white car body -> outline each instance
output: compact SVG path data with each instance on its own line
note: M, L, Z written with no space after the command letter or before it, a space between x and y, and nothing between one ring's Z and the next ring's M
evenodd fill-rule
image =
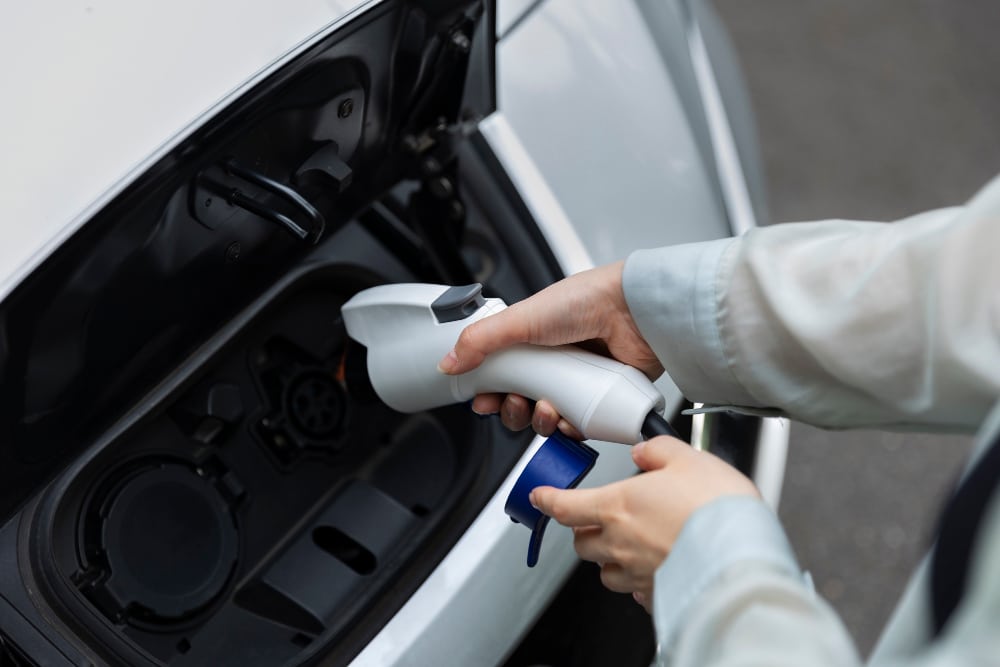
M565 275L624 257L634 249L722 237L751 227L761 207L753 183L760 183L751 140L735 131L749 110L726 101L701 32L706 10L678 0L656 4L636 0L498 0L497 111L480 121L479 129L518 190ZM377 1L323 0L142 3L119 0L91 0L85 3L22 3L8 8L0 46L0 86L6 100L0 113L0 301L5 299L77 231L154 164L247 91L331 33L381 3ZM353 660L354 665L500 664L556 594L576 562L569 530L550 527L537 568L524 567L528 533L503 515L504 498L542 439L536 439L455 545L422 584ZM773 505L779 498L787 434L780 422L764 422L753 476ZM627 448L598 442L601 458L584 484L599 485L634 473ZM671 407L681 404L680 392L666 378L657 383Z

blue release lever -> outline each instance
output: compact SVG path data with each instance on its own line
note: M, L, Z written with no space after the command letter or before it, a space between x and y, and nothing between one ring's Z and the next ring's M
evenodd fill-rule
M548 438L534 455L515 483L506 501L504 511L516 522L532 529L527 558L527 567L534 567L537 562L543 535L550 518L531 506L529 495L534 488L541 486L550 486L567 489L576 487L594 466L599 452L556 431Z

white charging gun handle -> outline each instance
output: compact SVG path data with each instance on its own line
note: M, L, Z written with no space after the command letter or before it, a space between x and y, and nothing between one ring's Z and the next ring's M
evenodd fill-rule
M643 425L649 414L663 410L664 398L642 372L619 362L572 346L549 347L519 344L488 356L481 366L463 375L447 376L437 370L437 363L454 346L462 330L471 323L507 307L500 299L483 299L480 285L459 287L419 284L392 284L361 291L342 307L347 333L368 348L368 372L375 391L388 406L403 412L415 412L468 400L477 394L495 392L516 393L532 399L547 401L588 438L631 444L643 440Z

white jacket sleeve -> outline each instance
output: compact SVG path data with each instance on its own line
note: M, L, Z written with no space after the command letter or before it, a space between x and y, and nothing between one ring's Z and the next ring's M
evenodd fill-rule
M761 502L744 496L718 499L695 512L684 526L667 561L656 571L653 615L660 647L658 663L679 667L851 667L860 664L853 643L832 608L814 593L810 581L800 573L775 515ZM896 646L885 646L872 657L871 667L960 667L996 664L1000 651L1000 634L995 630L1000 611L1000 543L1000 501L996 501L987 517L977 540L977 556L970 571L969 590L942 636L930 642L926 562L904 598L907 613L897 616L896 623L909 623ZM1000 430L995 422L988 435L991 441ZM992 420L1000 422L1000 407Z
M738 665L800 666L807 665L850 667L859 663L850 637L831 608L814 594L810 579L799 570L777 518L762 501L748 497L722 497L699 509L685 524L666 563L655 574L653 616L660 644L661 660L677 667L734 667Z
M635 252L625 264L624 293L636 323L676 384L690 400L707 404L779 409L795 419L826 427L883 426L915 426L972 431L983 419L1000 391L1000 182L995 180L965 207L930 212L891 224L838 221L792 224L756 229L738 238Z
M778 409L793 418L826 427L884 426L974 431L1000 395L1000 178L985 188L965 207L930 212L890 224L841 221L784 225L755 230L739 238L636 252L626 262L622 285L637 326L688 399L712 405ZM787 545L774 516L765 517L763 506L724 507L718 500L692 515L656 576L653 611L663 654L675 665L850 665L859 660L839 620L785 556ZM946 643L900 664L957 665L962 652ZM995 606L1000 595L995 585L988 604ZM984 646L966 641L954 646Z

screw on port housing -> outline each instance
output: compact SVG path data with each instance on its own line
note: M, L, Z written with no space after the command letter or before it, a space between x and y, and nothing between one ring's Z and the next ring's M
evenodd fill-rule
M350 116L354 109L354 102L352 98L347 98L341 102L338 106L337 114L339 118L344 119Z
M452 35L451 41L454 47L461 53L467 53L471 48L471 42L468 36L461 32L457 32Z

